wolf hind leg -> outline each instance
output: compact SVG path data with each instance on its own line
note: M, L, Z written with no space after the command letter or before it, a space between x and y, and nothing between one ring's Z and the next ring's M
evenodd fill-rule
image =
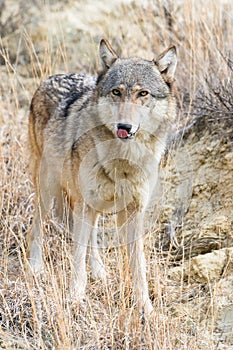
M62 190L60 184L55 180L56 178L53 173L49 174L44 167L44 171L40 171L40 176L35 177L34 180L36 191L36 199L35 212L32 227L27 236L28 250L28 255L31 268L33 273L40 274L44 270L43 253L43 222L47 213L51 208L54 199L55 197L56 204L55 215L62 220L63 214L63 199Z
M32 229L28 232L27 236L28 256L31 269L33 273L37 275L41 273L42 272L44 268L43 257L43 232L42 225L46 212L44 206L39 203L36 206L33 222Z

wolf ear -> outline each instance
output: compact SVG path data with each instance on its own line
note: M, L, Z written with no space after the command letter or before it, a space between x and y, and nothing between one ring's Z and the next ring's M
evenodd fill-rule
M99 52L99 60L101 68L101 69L105 70L109 68L114 62L118 57L117 55L107 40L103 39L102 39L100 43Z
M174 81L174 76L177 64L176 46L171 46L161 54L158 57L155 62L158 67L159 70L163 77L166 82L170 83Z

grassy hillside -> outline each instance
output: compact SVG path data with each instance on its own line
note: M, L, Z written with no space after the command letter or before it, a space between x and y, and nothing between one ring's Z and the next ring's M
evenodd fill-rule
M233 5L231 1L210 0L204 1L181 0L177 1L83 1L66 0L60 1L31 1L1 0L0 8L0 187L0 349L155 349L162 350L233 349L233 220L233 188L232 184L233 162L233 85L232 81L233 59ZM161 178L154 202L147 214L145 239L150 295L154 305L154 312L148 321L139 315L131 300L130 274L124 258L125 252L114 244L114 217L101 218L100 227L100 241L104 239L107 243L101 252L108 270L108 280L106 285L89 280L86 301L80 306L67 299L70 273L71 236L49 216L44 227L44 246L46 269L41 278L30 279L28 275L28 265L26 257L26 233L31 228L34 206L34 194L29 171L29 151L27 141L28 112L31 98L40 81L51 74L69 72L83 72L95 74L98 60L98 42L103 37L108 38L121 56L136 55L151 59L173 43L177 46L179 60L176 82L177 112L177 131L161 164Z

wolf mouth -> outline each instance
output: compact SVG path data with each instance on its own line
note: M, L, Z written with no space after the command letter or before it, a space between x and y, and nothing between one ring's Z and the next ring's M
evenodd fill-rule
M123 140L130 139L134 138L134 137L136 133L139 129L140 125L138 127L134 132L131 131L132 127L132 125L128 124L118 124L116 134L117 132L117 137Z

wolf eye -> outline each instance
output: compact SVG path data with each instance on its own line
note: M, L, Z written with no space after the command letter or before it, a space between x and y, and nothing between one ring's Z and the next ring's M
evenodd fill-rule
M139 92L138 95L139 97L143 97L148 95L150 93L148 91L144 90L143 90Z
M118 89L113 89L112 92L113 95L116 96L121 96L121 91Z

